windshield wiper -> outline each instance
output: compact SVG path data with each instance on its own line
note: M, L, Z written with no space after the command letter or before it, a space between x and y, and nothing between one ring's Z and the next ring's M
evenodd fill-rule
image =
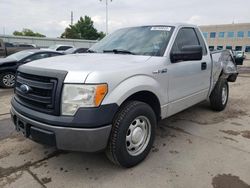
M132 52L127 50L119 49L115 49L111 50L103 50L103 53L108 53L112 52L116 54L129 54L134 55L136 54Z

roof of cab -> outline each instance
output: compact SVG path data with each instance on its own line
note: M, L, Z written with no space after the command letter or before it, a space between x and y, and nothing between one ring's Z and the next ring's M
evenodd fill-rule
M151 26L171 26L176 28L183 27L189 27L198 28L198 26L196 25L185 23L159 23L155 24L156 23L152 24L136 25L138 26L134 25L130 26L132 27L136 27Z

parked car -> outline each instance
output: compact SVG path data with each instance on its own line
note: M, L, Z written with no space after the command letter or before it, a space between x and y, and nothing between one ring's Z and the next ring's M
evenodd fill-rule
M14 86L15 84L15 77L16 71L19 66L32 61L45 58L52 57L60 55L64 55L62 53L54 51L48 50L43 50L35 49L33 50L26 50L15 53L5 58L1 59L0 60L0 86L6 88L10 88Z
M0 38L0 57L5 57L10 55L19 51L30 49L34 49L37 48L32 45L26 44L17 44L19 45L15 44L15 45L11 43L7 42L3 42L2 38L1 40Z
M160 25L133 27L121 29L109 35L89 49L87 54L79 56L69 55L48 59L41 60L23 65L18 68L17 79L14 96L11 102L11 110L12 118L17 130L21 132L27 137L43 144L51 145L63 150L82 151L87 152L106 151L107 157L116 164L126 167L131 167L137 165L150 153L155 137L155 131L158 121L173 115L204 100L210 99L212 109L216 111L223 111L227 104L229 93L229 87L228 82L234 82L237 77L237 69L230 52L226 50L211 53L205 41L199 28L193 25L185 24L175 24L171 25Z
M88 49L89 48L71 48L69 49L65 51L64 50L64 54L73 54L82 53L86 53Z
M74 46L70 45L63 45L57 44L59 45L53 45L48 48L55 51L63 52L71 48L74 48Z

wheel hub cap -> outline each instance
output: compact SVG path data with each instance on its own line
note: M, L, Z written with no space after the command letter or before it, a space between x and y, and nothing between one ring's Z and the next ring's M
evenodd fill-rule
M126 146L127 150L130 155L136 156L140 154L144 151L148 144L150 139L151 133L151 126L150 122L147 117L143 116L139 116L134 120L132 122L128 128L126 136Z
M227 89L228 88L224 87L222 89L222 104L224 105L226 103L227 99Z
M4 85L8 86L9 87L14 86L15 82L15 75L9 74L8 74L3 77L3 81Z
M139 127L138 127L134 129L132 135L132 142L135 144L137 144L142 141L144 135L143 130Z

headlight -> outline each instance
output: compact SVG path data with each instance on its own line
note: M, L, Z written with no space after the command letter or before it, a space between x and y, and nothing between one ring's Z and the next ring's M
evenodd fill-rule
M94 85L74 84L64 84L62 96L61 114L64 115L74 115L76 112L80 107L98 107L101 103L107 93L108 89L107 84Z

